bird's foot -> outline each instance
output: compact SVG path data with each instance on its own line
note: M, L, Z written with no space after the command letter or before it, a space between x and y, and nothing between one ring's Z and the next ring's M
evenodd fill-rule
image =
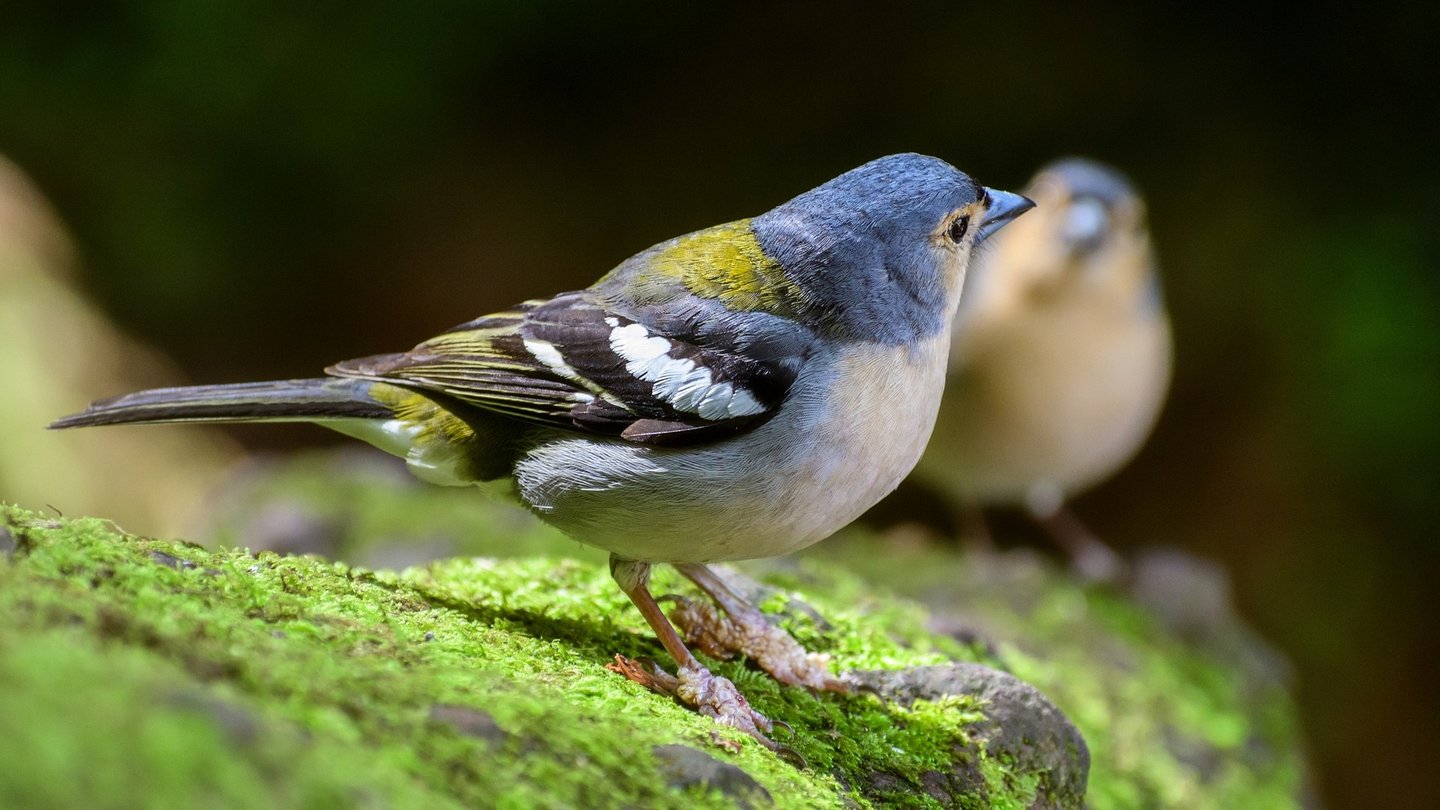
M751 708L746 698L730 680L712 673L702 665L679 667L678 676L668 673L651 660L642 658L632 659L616 654L614 663L608 664L608 668L658 693L669 696L724 725L734 727L751 735L768 748L779 751L784 749L765 736L773 732L774 724L767 717Z
M688 642L712 657L724 660L742 653L781 683L837 692L849 691L849 686L829 671L829 656L808 652L785 630L770 623L758 609L749 606L728 612L711 603L695 601L679 596L669 596L664 599L675 604L668 615Z
M1061 503L1044 512L1034 504L1029 507L1034 518L1052 537L1068 556L1072 571L1084 582L1092 584L1116 585L1127 577L1129 572L1125 559L1102 541L1070 510Z
M765 735L773 732L774 725L768 718L751 708L746 698L730 680L713 674L703 666L679 668L676 697L688 705L694 706L700 713L713 718L722 724L732 726L755 736L770 747L776 747Z
M1120 555L1106 545L1097 540L1089 543L1077 544L1071 552L1070 562L1073 569L1083 582L1112 585L1121 582L1128 572L1128 565Z

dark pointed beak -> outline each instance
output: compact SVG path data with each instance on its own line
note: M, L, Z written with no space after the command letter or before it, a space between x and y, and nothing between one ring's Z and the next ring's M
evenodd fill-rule
M990 200L989 206L976 238L976 244L982 243L1005 225L1023 213L1034 207L1035 203L1031 200L1018 194L995 189L987 188L986 192Z

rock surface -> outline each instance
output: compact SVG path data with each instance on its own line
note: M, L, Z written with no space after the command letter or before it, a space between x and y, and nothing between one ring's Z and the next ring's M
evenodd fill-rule
M740 809L749 810L757 806L767 806L775 804L773 798L753 777L735 765L722 761L700 750L680 744L658 745L651 749L659 764L660 772L670 787L680 790L696 787L706 792L714 791L731 799Z
M1038 689L1009 674L977 663L959 662L949 664L855 673L851 676L876 691L883 698L906 706L917 700L938 700L948 696L980 697L984 720L970 728L971 746L976 749L983 747L988 755L1010 762L1016 769L1040 774L1040 781L1031 808L1073 807L1083 803L1090 764L1089 750L1079 730ZM963 791L935 796L937 800L959 802L960 796L974 790L984 795L984 780L977 779L970 764L974 757L957 757L955 770L945 776L944 781L965 786Z

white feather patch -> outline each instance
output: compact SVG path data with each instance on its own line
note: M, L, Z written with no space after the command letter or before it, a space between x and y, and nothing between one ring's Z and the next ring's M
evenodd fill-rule
M580 375L567 363L558 349L552 344L543 340L525 338L523 342L524 347L538 360L553 371L568 379L579 379Z
M588 392L578 392L567 395L567 399L581 403L591 403L599 396L603 396L607 393L602 387L585 377L569 365L558 348L549 342L526 337L523 341L524 347L539 361L557 374L584 387Z
M638 378L653 383L652 395L668 402L678 410L694 413L706 419L714 420L760 413L765 409L750 393L727 382L715 383L711 371L688 358L669 357L670 342L663 337L651 335L643 325L635 323L614 327L619 322L607 319L614 326L610 335L610 347L626 361L626 371Z
M727 411L730 416L740 416L757 414L765 410L764 406L760 403L747 391L743 389L736 389L732 398L727 407Z

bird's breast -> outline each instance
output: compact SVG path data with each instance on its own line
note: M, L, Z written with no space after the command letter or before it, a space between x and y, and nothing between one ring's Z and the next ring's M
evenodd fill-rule
M894 489L918 462L933 429L943 388L947 338L938 338L916 347L863 345L841 353L834 363L835 374L819 418L811 431L814 443L786 484L785 493L793 500L814 504L812 525L801 527L798 536L827 535L852 521Z
M756 429L731 439L698 448L657 449L621 442L568 438L539 445L516 466L520 492L540 516L580 540L630 558L658 562L704 562L777 556L810 545L852 521L898 485L918 459L932 430L943 385L948 336L940 336L915 348L854 344L825 350L808 360L778 415Z
M1004 327L972 334L968 357L952 372L941 422L922 468L928 477L984 502L1022 502L1033 485L1044 484L1071 494L1111 474L1137 451L1157 417L1168 384L1170 365L1170 333L1164 317L1138 317L1129 312L1111 313L1097 307L1074 306L1010 319Z

